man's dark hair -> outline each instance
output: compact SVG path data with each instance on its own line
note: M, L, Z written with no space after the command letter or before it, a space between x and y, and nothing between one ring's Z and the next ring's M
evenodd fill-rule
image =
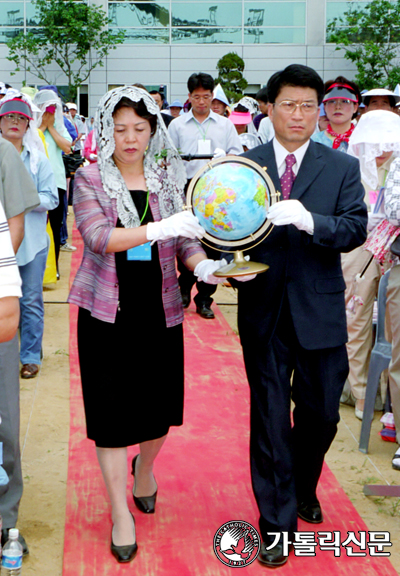
M145 119L150 123L151 131L151 136L154 136L157 126L157 116L148 112L146 106L142 100L135 102L126 97L122 97L116 105L113 111L113 118L120 109L125 108L131 108L135 111L138 116Z
M269 102L268 95L267 87L264 87L259 90L256 95L255 98L257 101L261 101L267 104Z
M209 90L213 92L215 84L213 79L211 75L204 73L193 73L189 78L187 84L188 89L189 93L191 93L198 88L202 88L205 90Z
M308 66L297 64L292 64L285 68L284 70L274 73L270 78L267 85L267 90L270 103L275 103L275 101L282 88L286 86L310 88L316 90L318 99L318 104L321 104L324 94L324 85L323 81L317 72Z
M148 93L151 95L153 95L158 94L161 98L162 102L164 102L165 98L164 94L157 90L152 90Z

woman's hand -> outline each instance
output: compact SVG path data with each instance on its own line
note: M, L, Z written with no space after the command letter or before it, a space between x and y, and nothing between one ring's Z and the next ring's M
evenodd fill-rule
M160 240L164 240L180 236L192 239L196 238L200 239L204 236L205 232L204 228L199 223L198 219L190 212L184 211L173 215L160 221L147 224L147 238L152 244L156 241Z

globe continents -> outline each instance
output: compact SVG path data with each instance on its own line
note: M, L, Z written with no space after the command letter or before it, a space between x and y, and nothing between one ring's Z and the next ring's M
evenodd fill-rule
M194 186L191 197L191 203L193 211L208 234L222 242L237 241L244 240L254 233L265 223L270 202L270 193L266 181L258 171L240 161L231 160L214 165L200 176Z

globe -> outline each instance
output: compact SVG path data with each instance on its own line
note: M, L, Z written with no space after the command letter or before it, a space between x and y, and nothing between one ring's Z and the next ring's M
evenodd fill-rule
M244 240L262 226L266 220L269 206L269 191L264 179L250 167L237 162L219 164L208 171L198 179L192 195L192 202L193 210L200 223L210 235L214 236L219 240Z
M222 245L225 251L252 247L259 237L263 238L272 224L268 221L267 212L271 204L275 201L277 196L272 182L267 173L256 163L246 158L233 156L226 157L210 161L196 173L189 186L187 196L187 202L206 232L203 242L219 250ZM252 273L241 252L235 255L235 260L239 259L242 265L241 274ZM237 269L230 274L224 274L230 276L237 275ZM267 269L266 265L261 265L263 270Z

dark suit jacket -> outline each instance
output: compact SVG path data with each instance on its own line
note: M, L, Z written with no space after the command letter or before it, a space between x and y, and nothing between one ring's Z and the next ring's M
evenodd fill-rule
M310 350L335 347L347 342L347 332L344 296L345 284L342 273L340 258L340 252L349 252L364 242L366 238L367 213L358 160L311 140L291 192L291 199L298 199L312 215L314 220L314 234L310 235L297 229L294 225L276 226L263 242L248 252L252 261L267 263L271 267L252 281L237 284L239 291L239 305L238 318L240 335L243 345L264 346L272 336L285 294L287 295L296 335L302 347ZM244 155L266 169L277 190L281 190L272 142L247 151Z

